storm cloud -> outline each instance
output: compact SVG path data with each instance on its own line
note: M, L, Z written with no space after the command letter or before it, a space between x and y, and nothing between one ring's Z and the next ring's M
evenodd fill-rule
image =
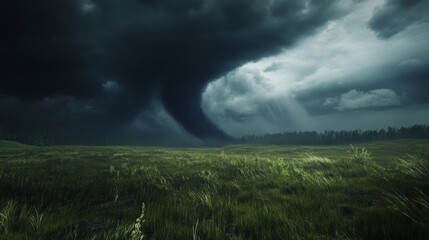
M201 97L207 83L248 62L278 53L283 49L295 45L298 40L310 35L330 20L344 16L352 7L354 1L311 0L307 1L295 0L162 0L158 1L142 0L119 1L115 0L48 0L40 2L21 0L0 2L0 27L2 34L0 41L0 53L4 62L0 66L1 121L13 126L25 125L26 119L31 119L31 124L44 127L55 126L61 129L70 129L88 133L112 132L134 124L150 106L153 99L159 99L158 106L166 111L186 131L201 139L214 138L224 139L229 137L209 120L201 109Z
M212 139L220 140L245 134L302 130L378 128L388 125L400 126L429 122L429 96L426 92L429 87L429 43L428 1L422 0L307 0L126 0L46 0L42 2L17 0L0 2L0 54L3 60L0 66L0 124L16 130L35 128L46 128L62 134L94 139L116 137L134 143L166 143L161 139L177 139L170 141L195 143Z
M344 17L331 21L315 33L277 55L250 62L210 83L203 95L203 107L210 119L229 133L238 136L245 134L305 130L323 131L327 129L380 129L389 125L398 127L416 124L427 124L429 120L429 98L427 92L429 88L429 30L429 21L410 21L405 28L388 38L380 37L379 32L368 27L386 5L393 1L379 1L362 1ZM413 10L410 7L415 5L406 5L397 9L400 15ZM421 11L429 11L425 1L416 1Z
M372 108L386 107L397 106L401 104L396 93L389 89L377 89L366 92L361 91L354 89L348 92L343 94L339 97L327 98L324 104L326 106L334 106L334 109L341 111L357 109Z
M379 37L387 39L404 30L410 26L410 25L417 24L429 21L429 2L425 0L387 0L384 5L376 8L374 12L374 16L370 20L368 24L370 28L376 32Z

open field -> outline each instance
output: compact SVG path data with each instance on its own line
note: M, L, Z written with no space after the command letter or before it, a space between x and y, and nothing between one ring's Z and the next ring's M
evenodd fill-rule
M429 239L429 140L401 140L358 145L353 149L349 146L308 147L298 146L227 146L222 148L192 149L142 147L95 147L75 146L53 147L34 147L0 140L0 239L144 239L182 239L384 239Z

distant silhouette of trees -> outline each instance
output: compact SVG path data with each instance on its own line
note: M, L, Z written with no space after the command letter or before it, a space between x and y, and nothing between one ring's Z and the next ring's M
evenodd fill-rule
M0 127L0 140L9 140L32 145L41 146L50 146L56 144L56 139L54 133L46 129L42 128L38 128L30 130L22 130L16 131L8 130L3 123Z
M388 126L387 130L383 129L377 130L343 130L339 131L329 130L320 133L315 131L300 131L277 133L261 135L246 135L238 139L239 143L252 144L263 144L286 145L324 145L347 144L363 143L380 140L407 139L429 139L429 125L413 125L415 126L397 128Z
M323 132L309 131L300 131L277 133L261 135L246 135L233 141L232 143L247 144L263 144L286 145L330 145L351 144L362 143L381 140L406 139L429 139L429 125L413 125L415 126L397 128L389 126L387 129L373 130L340 130L342 131L327 130ZM87 137L78 135L63 135L59 132L52 131L42 128L14 130L8 129L4 124L0 124L0 140L10 140L32 145L43 146L47 146L59 144L75 144L98 145L106 145L122 143L114 138L110 138L103 136L98 139L91 139Z

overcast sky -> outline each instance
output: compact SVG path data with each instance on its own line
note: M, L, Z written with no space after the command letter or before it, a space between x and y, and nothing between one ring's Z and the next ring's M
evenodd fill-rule
M429 26L428 1L381 1L362 1L356 4L346 16L328 22L314 34L303 39L294 46L285 49L279 54L256 61L250 62L210 83L203 96L203 108L208 116L225 131L234 135L239 135L251 132L259 133L295 130L358 129L379 129L389 125L398 127L429 122L428 94Z
M429 123L429 95L425 94L429 86L429 1L423 0L219 0L128 0L47 0L40 2L18 0L0 3L0 26L3 36L0 40L0 53L5 61L0 66L0 123L14 129L41 127L61 132L94 136L117 136L123 138L138 139L142 142L161 141L196 143L201 139L225 139L229 136L298 130L353 129L376 129L391 126L404 126Z

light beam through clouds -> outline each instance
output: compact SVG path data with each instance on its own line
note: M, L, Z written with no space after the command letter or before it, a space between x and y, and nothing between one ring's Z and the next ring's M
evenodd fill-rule
M0 40L0 54L5 60L0 67L0 125L5 125L12 133L24 129L30 133L36 128L49 129L61 136L58 142L69 143L87 138L91 142L99 142L95 138L120 138L122 143L136 143L167 138L181 143L185 139L218 140L222 142L229 140L231 135L302 130L374 128L428 123L429 85L429 3L425 0L160 0L46 0L42 2L22 0L0 2L0 28L3 34ZM132 136L139 141L125 141Z
M343 18L331 21L316 34L305 39L297 44L294 48L286 49L279 55L248 63L228 74L209 84L203 96L202 106L208 116L225 131L236 136L251 133L261 134L267 132L305 130L380 128L388 125L399 126L427 122L429 118L428 101L422 96L426 93L413 87L424 83L429 75L425 71L429 65L429 30L429 22L414 22L388 39L378 37L377 29L372 29L370 23L387 3L383 1L362 1L353 11Z

